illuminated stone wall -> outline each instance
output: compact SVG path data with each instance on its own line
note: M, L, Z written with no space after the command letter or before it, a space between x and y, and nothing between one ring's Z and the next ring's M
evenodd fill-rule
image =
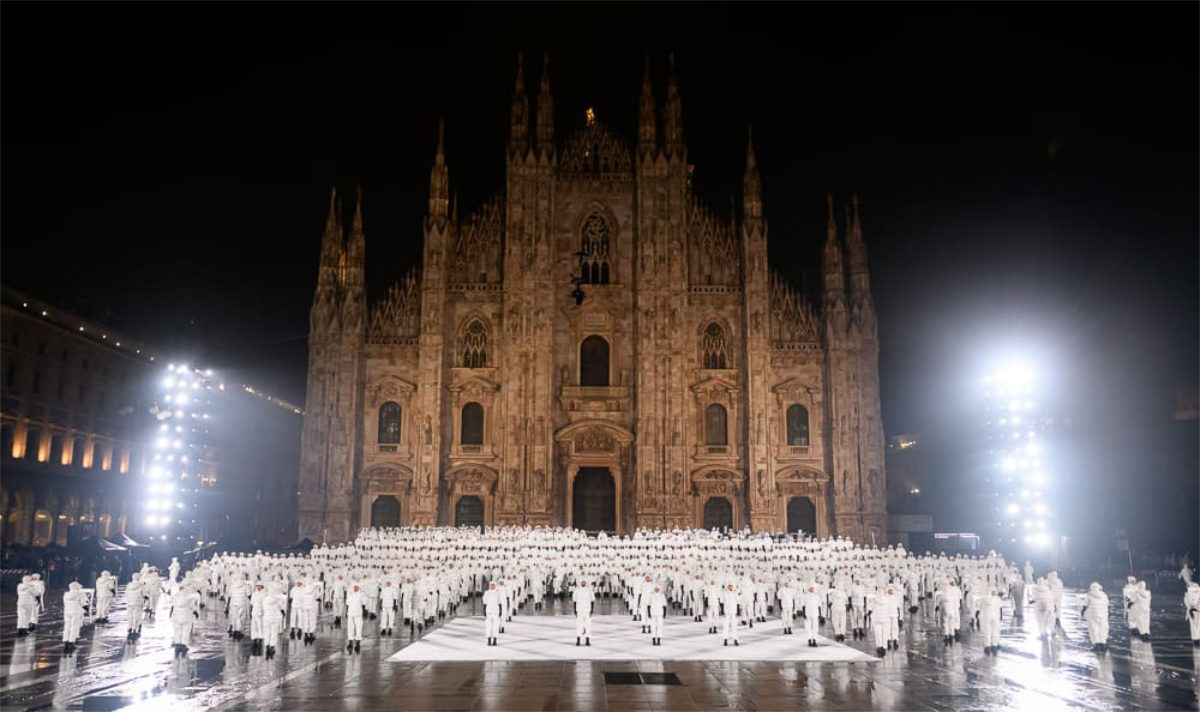
M461 219L452 205L445 137L440 134L431 179L422 264L369 307L362 296L366 254L360 205L347 228L335 197L322 244L320 275L312 309L309 375L300 487L300 534L316 540L345 540L369 521L377 497L397 497L401 524L453 524L461 497L480 497L486 524L574 525L575 478L583 468L607 468L613 479L615 528L701 526L709 498L727 498L734 528L787 530L790 499L808 498L816 534L886 541L886 492L879 396L877 329L857 203L838 227L831 200L820 309L769 267L760 176L750 144L737 215L719 215L693 193L673 67L661 111L649 79L643 84L637 145L616 137L590 109L565 141L555 140L549 83L544 75L535 101L526 96L522 71L513 99L505 190ZM469 403L483 407L482 442L464 442L464 412ZM583 354L588 337L602 338L609 355L607 367L590 368ZM379 423L386 403L400 406L399 437ZM807 427L787 420L794 405L807 413ZM582 304L571 294L581 280Z

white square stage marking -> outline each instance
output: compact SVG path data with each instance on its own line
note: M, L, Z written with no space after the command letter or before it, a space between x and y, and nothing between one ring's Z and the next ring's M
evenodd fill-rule
M641 633L641 622L633 622L630 615L598 615L593 617L591 646L575 646L575 618L571 616L518 616L505 624L497 646L487 646L484 637L484 620L483 616L457 617L392 655L388 660L394 662L439 661L494 661L623 660L844 662L877 662L878 658L820 636L817 648L808 647L803 636L802 621L798 619L792 635L783 635L779 619L739 628L739 646L724 646L720 633L709 635L706 623L698 623L685 616L669 617L665 620L661 646L652 646L650 635Z

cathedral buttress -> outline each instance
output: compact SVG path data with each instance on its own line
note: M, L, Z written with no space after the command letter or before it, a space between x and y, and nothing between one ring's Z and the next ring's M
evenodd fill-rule
M328 365L332 354L336 351L338 343L339 264L342 253L342 232L338 216L338 199L335 186L331 191L328 216L321 242L318 281L310 311L309 354L306 393L306 413L301 440L301 468L299 486L299 535L319 543L323 534L329 469L328 437L332 416L330 411L335 399L333 395L333 374Z
M755 531L772 531L778 528L779 497L776 492L769 442L771 433L765 423L771 404L769 324L769 291L767 223L764 217L761 180L751 131L748 137L743 183L742 257L743 273L743 316L745 355L744 381L741 385L745 397L744 418L742 430L745 446L745 468L748 478L746 490L749 507L751 528Z
M411 523L415 525L437 525L442 455L442 442L448 417L452 417L444 408L445 374L444 365L446 338L445 309L448 252L454 241L455 226L449 217L449 181L444 149L444 124L439 120L437 147L430 180L429 210L424 221L423 269L421 275L421 309L418 354L417 427L418 442L413 485Z
M857 376L854 380L858 419L856 425L856 456L860 479L859 483L860 541L884 543L886 539L886 473L884 465L884 436L881 418L878 358L879 349L877 319L870 288L869 268L859 212L858 197L852 198L852 213L848 229L847 246L849 269L850 333L855 348Z

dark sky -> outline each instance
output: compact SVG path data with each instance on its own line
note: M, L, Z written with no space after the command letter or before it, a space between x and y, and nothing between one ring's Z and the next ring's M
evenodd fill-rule
M739 190L746 124L753 122L764 182L773 260L794 283L816 284L826 192L860 194L881 326L885 426L888 432L950 433L971 414L973 389L986 362L1009 350L1033 353L1053 382L1063 410L1075 414L1089 458L1070 473L1075 485L1092 487L1107 508L1077 513L1081 522L1130 515L1121 499L1151 481L1164 490L1197 484L1194 466L1153 467L1147 454L1179 445L1171 414L1178 384L1198 380L1197 11L1196 3L837 5L486 6L4 3L1 28L3 282L103 320L136 337L195 352L288 399L303 400L307 316L329 186L365 187L369 286L379 293L418 255L436 120L445 116L451 181L466 212L503 188L503 152L516 51L523 48L534 66L549 51L560 137L582 123L583 107L594 105L601 121L632 138L644 55L649 51L661 100L668 51L678 58L686 137L699 191L721 213Z

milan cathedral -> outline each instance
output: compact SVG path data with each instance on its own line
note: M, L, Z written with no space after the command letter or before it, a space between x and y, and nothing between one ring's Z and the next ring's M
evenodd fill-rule
M553 100L546 66L532 101L518 63L503 190L463 220L452 202L441 128L431 174L422 263L372 304L365 294L366 246L361 198L347 227L334 195L321 246L319 276L312 307L300 484L300 534L318 542L349 541L362 526L530 524L628 533L638 528L748 527L755 531L796 531L884 544L886 488L879 388L877 324L857 200L847 206L840 226L830 197L819 309L770 267L760 177L752 141L747 145L740 212L719 217L693 193L673 62L661 106L648 70L642 85L636 146L612 134L589 109L572 135L560 141L553 120Z

